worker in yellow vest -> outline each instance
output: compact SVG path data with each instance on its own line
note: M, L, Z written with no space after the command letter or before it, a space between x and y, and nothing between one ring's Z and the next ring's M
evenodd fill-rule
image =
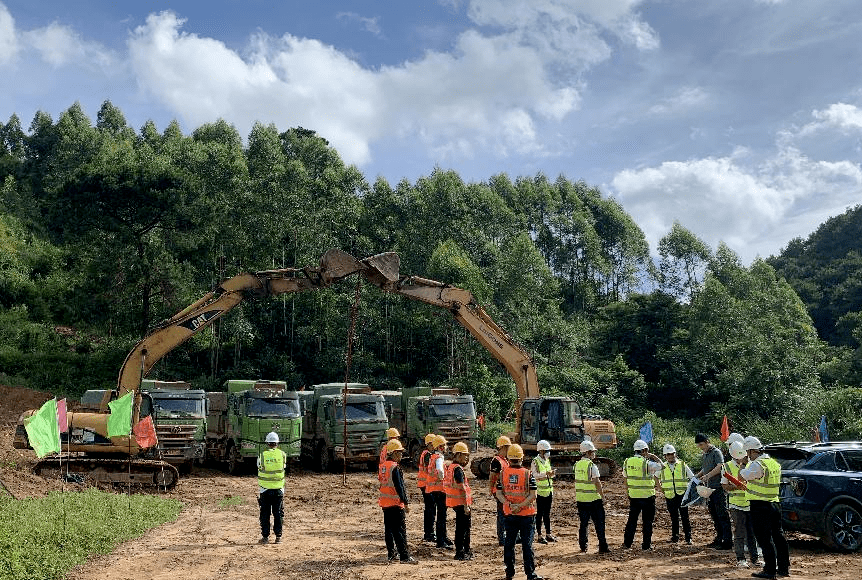
M387 460L387 445L389 441L396 440L400 439L400 434L398 430L394 427L390 427L384 432L388 440L382 445L379 457L379 463L382 463Z
M424 509L423 524L423 529L424 533L423 540L427 542L436 543L435 531L436 507L433 495L427 491L427 486L429 478L429 464L431 456L434 450L435 434L430 433L425 436L424 441L426 448L423 450L418 459L418 468L417 485L421 491L423 498Z
M519 538L522 546L524 570L528 580L544 580L536 574L532 543L534 532L535 505L537 484L529 469L522 467L524 452L520 445L511 444L507 451L508 466L503 468L497 483L496 497L503 505L505 517L505 537L504 556L506 579L513 580L515 573L515 558L514 547Z
M267 447L260 455L257 460L259 489L258 502L260 509L259 518L262 536L258 543L267 544L270 533L270 515L272 515L272 530L275 535L275 543L280 543L283 529L283 503L285 472L287 462L286 453L278 448L279 438L277 433L269 432L265 439Z
M687 507L681 507L683 497L694 474L690 467L683 460L678 459L675 447L671 444L665 444L661 452L665 459L661 473L660 485L666 499L666 504L671 520L672 533L670 542L677 543L680 539L680 522L681 520L685 542L691 546L692 542L691 526Z
M574 471L577 508L580 522L578 539L581 551L586 553L588 545L587 534L590 520L592 520L595 528L599 546L598 553L605 553L610 552L606 539L605 532L606 515L603 502L603 488L598 467L593 462L596 456L596 447L590 440L580 443L580 451L583 457L575 464Z
M722 474L721 483L728 495L729 510L733 528L733 535L734 549L737 560L737 568L749 568L750 566L745 556L745 547L747 542L751 564L755 566L763 566L759 561L757 544L754 534L752 520L750 516L750 503L746 496L745 487L734 484L728 476L740 482L740 471L747 465L748 459L741 436L738 436L739 440L732 441L729 445L729 452L732 459L726 463Z
M466 473L465 468L469 461L469 447L463 442L458 442L453 447L453 461L446 469L446 474L444 478L444 487L446 495L446 506L455 512L455 560L473 560L473 554L471 548L471 508L473 501L471 488Z
M779 494L781 477L781 468L779 463L763 451L763 446L758 438L751 436L745 438L743 445L749 459L748 465L740 471L740 476L747 482L746 497L749 501L750 511L755 536L763 554L764 567L761 572L752 574L753 577L766 578L786 577L790 575L789 548L782 529Z
M497 483L503 469L508 466L507 455L509 447L512 443L509 437L502 435L496 439L497 454L492 458L490 465L489 484L489 489L491 496L495 498L497 506L497 514L496 523L498 543L501 548L505 543L504 509L502 504L496 497Z
M659 458L650 452L648 445L645 441L638 439L633 446L635 454L624 461L623 472L626 482L629 501L629 513L624 532L623 548L631 548L637 528L638 517L642 517L643 529L642 549L647 550L653 549L651 543L655 513L655 478L662 468Z
M550 515L553 499L553 479L557 475L550 462L551 443L546 440L540 440L537 444L537 455L531 463L531 471L537 483L536 516L536 542L543 544L550 542L556 542L556 538L551 534ZM545 536L542 535L542 523L545 527Z
M408 550L406 536L406 513L409 513L409 501L407 496L402 473L399 465L404 449L398 439L392 439L386 445L387 457L378 467L379 490L378 505L382 508L383 514L386 544L389 563L399 557L401 563L412 564L419 562L411 556Z

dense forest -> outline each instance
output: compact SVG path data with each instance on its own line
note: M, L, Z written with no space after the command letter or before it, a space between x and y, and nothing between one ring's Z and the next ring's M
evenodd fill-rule
M113 386L125 355L147 330L200 297L220 280L244 271L314 265L328 248L341 248L359 257L392 250L401 256L401 274L415 274L469 289L497 321L535 357L543 392L577 396L585 410L633 425L647 417L716 428L721 417L787 438L803 435L826 413L835 436L862 437L862 205L828 221L807 239L791 240L781 255L744 266L729 246L711 248L681 224L674 224L652 256L642 231L619 203L588 184L563 177L494 175L482 183L465 183L456 173L437 168L414 183L369 180L312 130L256 125L245 139L229 124L219 120L183 135L176 121L160 132L152 121L135 131L118 108L105 101L93 122L76 103L56 120L40 111L25 132L15 114L0 128L0 381L75 396L87 389ZM344 379L348 325L356 287L352 283L326 290L244 303L212 328L171 353L149 376L215 389L228 378L279 378L296 387ZM504 420L514 401L514 385L499 364L446 312L365 286L361 287L349 379L387 388L424 383L454 385L476 396L481 412L494 422Z

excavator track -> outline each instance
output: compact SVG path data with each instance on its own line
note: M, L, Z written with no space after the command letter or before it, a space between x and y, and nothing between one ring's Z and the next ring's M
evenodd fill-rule
M45 458L36 464L34 471L37 475L67 477L71 480L78 480L125 485L133 484L137 486L169 490L174 488L179 478L179 473L176 467L166 462L155 460L119 458L101 458L70 456Z

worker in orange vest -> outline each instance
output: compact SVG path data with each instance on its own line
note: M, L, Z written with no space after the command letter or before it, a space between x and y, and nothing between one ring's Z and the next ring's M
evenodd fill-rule
M379 463L383 463L387 458L387 444L394 439L396 440L400 438L400 434L398 430L393 427L389 427L385 432L387 439L383 444L381 448L379 459Z
M490 494L496 499L497 482L501 473L503 468L508 467L508 462L506 458L507 452L512 442L509 437L502 435L496 440L497 453L492 459L490 464L489 485ZM497 499L497 517L496 521L498 542L501 547L505 545L505 534L503 504Z
M379 486L379 498L378 503L383 511L385 538L389 562L394 561L398 556L401 563L416 564L418 561L410 555L407 547L406 532L406 513L409 513L409 502L407 496L402 473L399 465L404 449L398 439L392 439L386 445L387 458L379 466L378 472Z
M429 473L426 491L433 495L436 508L436 547L442 549L453 549L453 542L447 537L446 518L447 514L446 499L443 483L445 475L445 465L444 458L447 442L443 436L437 434L434 441L434 451L429 461Z
M444 479L444 485L446 496L446 505L455 512L455 547L456 553L454 559L459 560L472 560L473 556L470 544L472 493L465 469L469 461L469 449L464 442L458 442L453 447L453 461L446 469L446 475Z
M544 580L536 574L532 544L535 528L537 485L530 469L522 467L524 452L520 445L513 444L508 447L507 456L508 466L502 469L497 485L496 496L503 505L505 517L505 537L504 556L506 579L513 580L515 573L515 556L514 547L519 538L522 546L525 573L528 580Z
M417 485L421 491L423 497L424 509L424 518L423 522L424 534L423 540L427 542L436 543L435 531L436 507L433 495L427 491L427 486L429 478L429 462L434 449L435 434L430 433L425 436L424 441L427 448L423 450L418 459L418 468Z

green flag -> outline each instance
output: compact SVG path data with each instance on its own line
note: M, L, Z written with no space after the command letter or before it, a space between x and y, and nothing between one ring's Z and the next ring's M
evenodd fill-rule
M31 446L39 458L51 453L60 452L60 439L57 418L57 401L53 399L48 401L35 413L25 421L25 429Z
M107 422L108 435L109 437L130 435L131 431L132 401L132 392L128 392L127 394L114 401L109 403L110 413Z

